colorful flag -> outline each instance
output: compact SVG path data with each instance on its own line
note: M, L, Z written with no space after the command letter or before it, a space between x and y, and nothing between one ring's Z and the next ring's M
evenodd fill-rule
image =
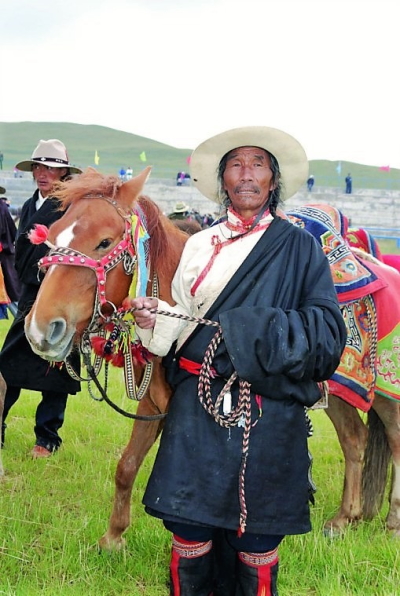
M336 169L338 175L342 174L341 173L341 168L342 170L341 163L342 162L338 162Z
M190 164L191 162L191 155L189 155L186 159L187 164Z
M146 162L147 160L145 151L143 151L139 156L139 157L142 162Z
M389 165L387 166L382 166L378 169L382 171L388 172L390 171L390 167Z
M97 165L99 164L99 155L96 149L94 157L94 164Z

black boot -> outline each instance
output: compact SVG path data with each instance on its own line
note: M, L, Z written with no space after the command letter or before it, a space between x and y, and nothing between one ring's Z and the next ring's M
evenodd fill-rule
M213 564L212 541L206 542L189 542L174 535L173 539L171 560L170 567L170 596L212 596L213 590Z
M266 596L278 596L277 586L278 564L277 548L275 550L264 553L248 553L242 552L238 553L237 578L237 584L235 596L256 596L261 593Z

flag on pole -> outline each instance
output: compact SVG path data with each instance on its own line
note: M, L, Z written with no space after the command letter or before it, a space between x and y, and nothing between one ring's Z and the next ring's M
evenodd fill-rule
M340 161L339 161L336 168L337 174L340 175L341 173L342 168L341 163Z
M379 170L387 172L390 172L390 166L388 165L386 166L381 166L379 169Z
M96 149L94 159L94 164L97 165L99 164L99 155L97 151Z
M143 151L139 156L139 157L142 162L146 162L147 160L145 151Z

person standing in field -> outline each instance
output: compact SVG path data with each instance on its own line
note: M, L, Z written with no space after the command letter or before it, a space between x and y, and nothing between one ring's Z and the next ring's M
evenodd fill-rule
M350 173L349 172L345 179L346 188L345 189L346 194L351 194L352 192L352 178Z
M71 165L64 144L57 139L40 141L29 160L20 162L15 166L19 171L31 171L37 187L32 197L24 203L17 233L15 252L15 265L21 285L21 293L18 305L18 311L5 339L0 355L0 370L7 384L5 399L1 441L3 447L5 439L6 420L12 407L19 398L22 389L41 392L42 398L36 409L35 425L34 430L36 439L31 454L33 458L49 457L60 448L62 441L58 431L63 425L68 395L77 393L80 388L80 383L71 378L62 363L51 364L35 354L31 349L24 332L24 322L37 296L43 275L38 269L38 261L49 251L45 244L36 245L29 242L28 234L35 224L49 226L62 216L58 202L50 196L54 183L82 170ZM75 353L72 364L75 370L79 372L79 357Z
M4 285L9 301L7 308L15 318L17 311L17 305L21 292L21 284L15 268L15 242L17 230L14 220L10 212L8 199L4 196L0 198L0 263L4 280ZM0 186L0 195L6 192L4 188Z
M313 188L315 181L313 174L312 176L311 174L307 180L307 187L309 192L311 192Z
M153 297L126 298L124 306L133 309L140 339L151 353L164 357L166 377L174 391L156 459L143 499L147 513L161 520L172 535L170 570L171 596L233 595L238 596L277 596L278 547L286 535L307 533L311 530L309 504L314 490L309 479L308 422L305 409L321 399L319 383L330 378L339 364L346 340L346 330L327 260L317 241L307 232L290 223L280 207L281 199L291 197L307 179L308 160L299 142L283 131L262 126L231 129L201 143L191 156L192 180L203 195L225 207L227 213L218 223L189 237L172 283L174 306ZM228 543L234 555L229 573L223 569L223 545ZM200 323L206 319L217 326Z

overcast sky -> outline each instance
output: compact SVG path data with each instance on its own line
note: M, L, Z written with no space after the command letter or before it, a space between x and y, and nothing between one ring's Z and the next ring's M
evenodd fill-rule
M180 148L193 148L208 137L230 128L248 125L265 125L283 129L302 143L310 159L348 160L370 165L400 167L399 68L399 0L39 0L2 0L0 13L1 25L0 73L1 77L0 121L70 122L102 125L144 136Z

